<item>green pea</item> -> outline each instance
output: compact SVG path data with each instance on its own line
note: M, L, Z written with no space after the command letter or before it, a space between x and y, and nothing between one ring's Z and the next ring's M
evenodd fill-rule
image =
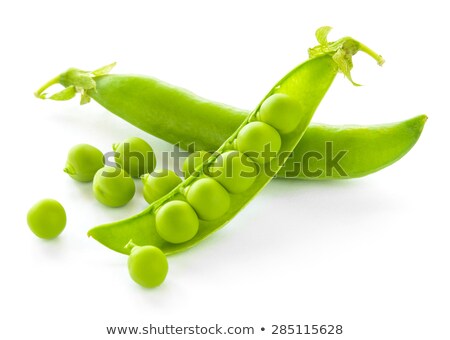
M244 192L254 183L255 179L259 172L258 166L250 158L236 150L228 151L220 155L209 169L207 169L207 175L213 178L229 191L234 194Z
M189 177L194 171L197 167L204 163L211 155L209 152L205 151L196 151L189 155L185 160L183 164L182 170L185 178Z
M265 164L273 158L280 149L281 145L281 138L279 133L271 126L265 123L256 121L257 122L252 122L244 126L239 132L236 138L236 145L239 151L244 153L254 160L261 164Z
M134 178L138 178L146 173L150 173L155 169L156 163L156 159L152 147L147 142L140 138L136 137L131 137L118 144L113 144L113 149L116 153L115 160L122 168Z
M160 237L168 242L177 244L178 243L182 243L190 240L197 234L199 225L199 220L193 208L186 202L178 200L174 200L166 203L157 211L155 219L156 223L156 229Z
M35 204L29 211L27 215L27 222L30 229L34 234L40 238L47 239L52 239L56 237L64 230L66 223L66 213L64 207L57 201L53 199L43 199Z
M117 207L122 206L129 202L133 197L135 193L135 184L133 180L123 169L109 166L105 166L97 171L94 177L93 184L93 191L96 199L103 204L112 207Z
M164 196L174 189L178 185L182 182L181 178L173 171L165 169L167 170L156 171L150 174L145 174L142 178L143 184L143 194L146 201L150 204Z
M79 144L72 147L69 151L64 171L68 174L75 180L82 182L89 182L93 180L95 174L98 170L104 166L104 158L103 154L100 150L95 147L88 144Z
M158 286L163 283L168 272L168 262L166 257L160 249L154 246L138 246L134 245L128 258L128 270L131 277L136 283L144 287L151 288Z
M228 210L230 206L230 197L227 191L218 182L211 178L205 177L194 182L187 190L186 196L187 200L195 210L200 218L204 220L214 220L224 215Z
M299 102L286 94L278 93L267 98L262 104L259 110L258 117L261 121L270 125L282 133L285 134L292 132L299 124L302 116L302 108Z

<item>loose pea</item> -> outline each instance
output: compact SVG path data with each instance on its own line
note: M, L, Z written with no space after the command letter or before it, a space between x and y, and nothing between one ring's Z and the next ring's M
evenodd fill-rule
M202 178L194 182L187 190L186 198L195 210L200 218L204 220L213 220L219 218L227 212L230 206L230 197L228 193L218 182L211 178L205 177L207 178Z
M168 262L166 257L160 249L154 246L138 246L134 244L128 259L128 270L131 277L135 282L144 287L151 288L158 286L164 281L168 272Z
M150 174L146 174L142 177L143 185L143 194L146 201L150 204L159 199L167 194L182 182L181 178L173 171L165 169L167 170L156 171Z
M188 156L185 160L183 164L182 170L185 178L190 176L194 171L197 167L204 163L210 156L211 155L209 152L205 151L196 151Z
M89 182L93 180L95 174L98 170L104 166L104 157L101 151L94 147L88 144L79 144L72 147L69 151L64 171L68 174L75 180L82 182Z
M271 126L265 123L256 121L257 122L252 122L244 126L238 134L236 138L236 145L239 151L244 153L254 160L261 164L265 164L273 158L280 149L281 145L281 138L279 133Z
M156 223L156 229L160 237L171 243L182 243L190 240L197 234L199 225L199 220L193 208L186 202L178 200L174 200L166 203L157 211L155 219Z
M113 144L113 149L116 153L116 162L129 174L134 178L138 178L146 173L150 173L155 169L156 163L156 159L152 147L147 142L140 138L136 137L131 137L118 144Z
M117 207L122 206L129 202L133 197L135 193L135 184L133 180L123 169L109 166L105 166L97 171L94 177L93 184L93 189L94 195L97 200L105 205L112 207Z
M270 125L282 133L285 134L292 132L298 125L302 116L302 109L299 102L286 94L278 93L267 98L262 104L257 117L262 121Z
M240 193L245 191L254 183L255 179L259 172L258 166L249 157L235 150L233 151L228 151L220 155L213 164L207 171L208 176L212 177L230 192L233 193Z
M57 201L53 199L43 199L35 204L29 211L27 215L27 222L30 229L34 234L40 238L47 239L51 239L56 237L64 230L66 223L66 213L64 207Z

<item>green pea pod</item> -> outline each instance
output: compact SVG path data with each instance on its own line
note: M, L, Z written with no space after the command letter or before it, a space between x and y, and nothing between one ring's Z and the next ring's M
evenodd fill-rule
M51 80L36 92L36 96L43 99L66 100L71 99L77 91L82 93L81 102L86 103L92 98L113 113L141 129L155 136L192 152L203 150L211 151L219 148L223 141L236 130L248 115L247 111L207 100L185 90L150 77L135 75L121 75L107 74L115 64L111 64L93 72L84 71L72 68ZM366 129L374 132L373 138L368 138L363 133L358 134L354 128L349 128L348 134L353 134L353 139L343 137L347 135L345 127L315 124L310 126L303 137L304 141L295 148L291 157L286 161L286 167L279 172L278 177L309 179L339 179L352 178L367 175L391 164L406 154L418 139L422 127L416 124L416 129L405 135L403 126L389 128L387 134L383 126ZM364 46L354 44L352 40L340 40L334 43L328 43L326 35L329 31L329 27L317 31L316 35L320 45L310 50L311 57L326 53L333 53L334 60L350 80L351 56L358 47L376 58L379 64L383 62L382 58L374 54ZM347 151L342 161L345 165L340 168L341 163L335 164L335 171L330 171L330 164L334 164L330 154L323 154L329 149L329 145L333 145L333 150L337 153ZM56 82L64 85L66 89L51 96L43 92ZM375 146L381 144L385 145L384 157L377 157L379 153ZM405 148L395 147L396 143L390 143L396 139L401 140ZM305 160L311 160L311 169ZM348 44L343 48L339 49L343 44ZM360 148L361 144L368 148ZM289 86L297 86L293 83Z
M322 48L323 52L315 54L307 61L295 68L273 87L256 108L206 162L198 166L192 175L187 178L169 193L152 204L142 212L128 219L95 227L88 232L90 236L109 248L118 252L128 254L130 250L124 246L131 240L140 245L152 245L158 247L166 254L170 254L186 250L199 242L223 226L235 216L268 183L279 170L304 134L316 109L332 83L338 71L348 72L351 67L351 56L359 50L375 54L365 46L351 38L347 37ZM185 241L179 241L179 237L173 237L167 233L173 241L168 242L167 237L162 235L158 227L158 214L167 211L167 206L176 201L189 201L189 190L193 184L209 175L216 164L219 157L236 148L241 152L241 132L250 130L250 125L256 123L262 126L268 126L268 130L277 132L265 123L257 122L258 112L265 99L275 94L284 94L296 99L301 105L301 112L292 112L299 116L298 123L293 130L285 134L280 134L279 139L276 143L278 149L275 156L265 163L261 163L260 170L254 176L250 185L244 189L234 186L232 190L227 187L230 191L227 203L227 210L223 215L212 220L199 220L197 232L193 215L189 212L189 228L188 233L195 232L195 236L191 236ZM256 134L253 139L243 141L250 141L250 146L256 140L264 140L264 136ZM186 206L181 207L181 203L176 203L173 208L189 210ZM177 220L177 216L171 216L170 221ZM180 237L187 237L186 229ZM180 226L174 225L169 226L175 228L182 227L183 221ZM341 58L336 61L336 54ZM377 61L382 58L376 55ZM336 46L332 50L330 46Z

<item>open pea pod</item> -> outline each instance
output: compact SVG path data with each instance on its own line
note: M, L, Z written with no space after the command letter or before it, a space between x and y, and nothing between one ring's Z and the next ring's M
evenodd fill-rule
M128 254L130 250L125 247L130 240L139 245L152 245L158 247L167 255L188 249L222 227L247 205L258 192L264 188L278 171L299 142L308 126L316 109L332 83L337 73L341 70L351 81L350 72L352 65L352 56L360 50L365 52L373 57L381 64L382 58L364 45L349 37L344 38L329 44L325 38L330 28L322 28L316 32L320 45L310 50L310 59L296 67L277 83L242 123L210 158L195 169L194 173L186 179L169 193L138 214L127 219L102 225L89 230L88 235L109 248L121 253ZM280 139L275 155L266 162L255 161L259 170L255 173L250 185L243 190L228 190L229 198L227 211L221 216L212 220L199 220L198 231L192 238L184 242L174 243L162 238L157 225L157 213L172 201L188 201L186 194L195 182L208 176L211 169L215 167L219 158L227 152L236 150L244 152L240 147L239 137L250 125L260 120L260 109L264 101L275 94L281 94L296 100L300 105L300 109L289 113L295 117L296 125L289 128L289 132L278 133ZM266 137L257 132L249 139L251 144L255 140L262 140ZM275 120L285 118L275 116L273 126L277 126L280 122Z

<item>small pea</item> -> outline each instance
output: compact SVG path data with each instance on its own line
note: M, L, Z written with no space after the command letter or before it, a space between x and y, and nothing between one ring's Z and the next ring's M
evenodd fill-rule
M285 134L292 132L299 124L302 116L302 108L299 102L286 94L277 93L267 98L262 104L258 113L258 117L261 121L270 125L282 133Z
M156 158L152 148L147 142L140 138L136 137L132 137L113 145L113 149L116 153L115 159L118 165L134 178L138 178L146 173L150 173L155 169L156 163Z
M98 170L104 166L104 158L103 154L100 150L93 146L88 144L79 144L72 147L69 151L64 171L75 180L82 182L89 182L93 180L95 174Z
M146 174L142 176L143 186L143 194L146 201L150 204L154 202L167 194L183 181L174 171L167 170L155 171L150 174Z
M52 239L56 237L64 230L66 223L66 213L64 207L57 201L53 199L43 199L35 204L29 211L27 215L27 222L30 229L34 234L40 238L47 239Z
M209 169L207 169L207 174L218 182L230 192L235 194L240 193L245 191L254 183L255 179L259 172L259 166L248 157L237 150L225 152L219 156Z
M117 207L122 206L129 202L133 197L135 193L135 184L133 180L123 169L109 166L105 166L97 171L94 177L93 184L93 191L96 199L103 204L112 207Z
M163 205L156 213L155 222L156 220L156 229L160 237L171 243L182 243L190 240L197 234L199 225L199 220L193 208L186 202L178 200L174 200Z
M137 246L130 242L127 246L128 248L131 243L133 247L128 258L128 270L131 277L137 284L147 288L152 288L158 286L164 282L168 272L168 262L164 253L158 248L154 246Z
M281 145L281 138L279 133L271 126L263 122L256 121L247 124L240 130L236 138L236 145L238 150L244 153L254 160L261 164L264 164L271 160L279 152Z
M188 188L186 196L187 200L195 210L200 218L204 220L214 220L224 215L228 210L230 206L230 197L228 193L218 182L211 178L205 177L207 178L202 178L196 181Z
M211 155L209 152L205 151L198 151L191 153L185 160L182 169L185 178L189 177L194 171L197 167L204 163Z

